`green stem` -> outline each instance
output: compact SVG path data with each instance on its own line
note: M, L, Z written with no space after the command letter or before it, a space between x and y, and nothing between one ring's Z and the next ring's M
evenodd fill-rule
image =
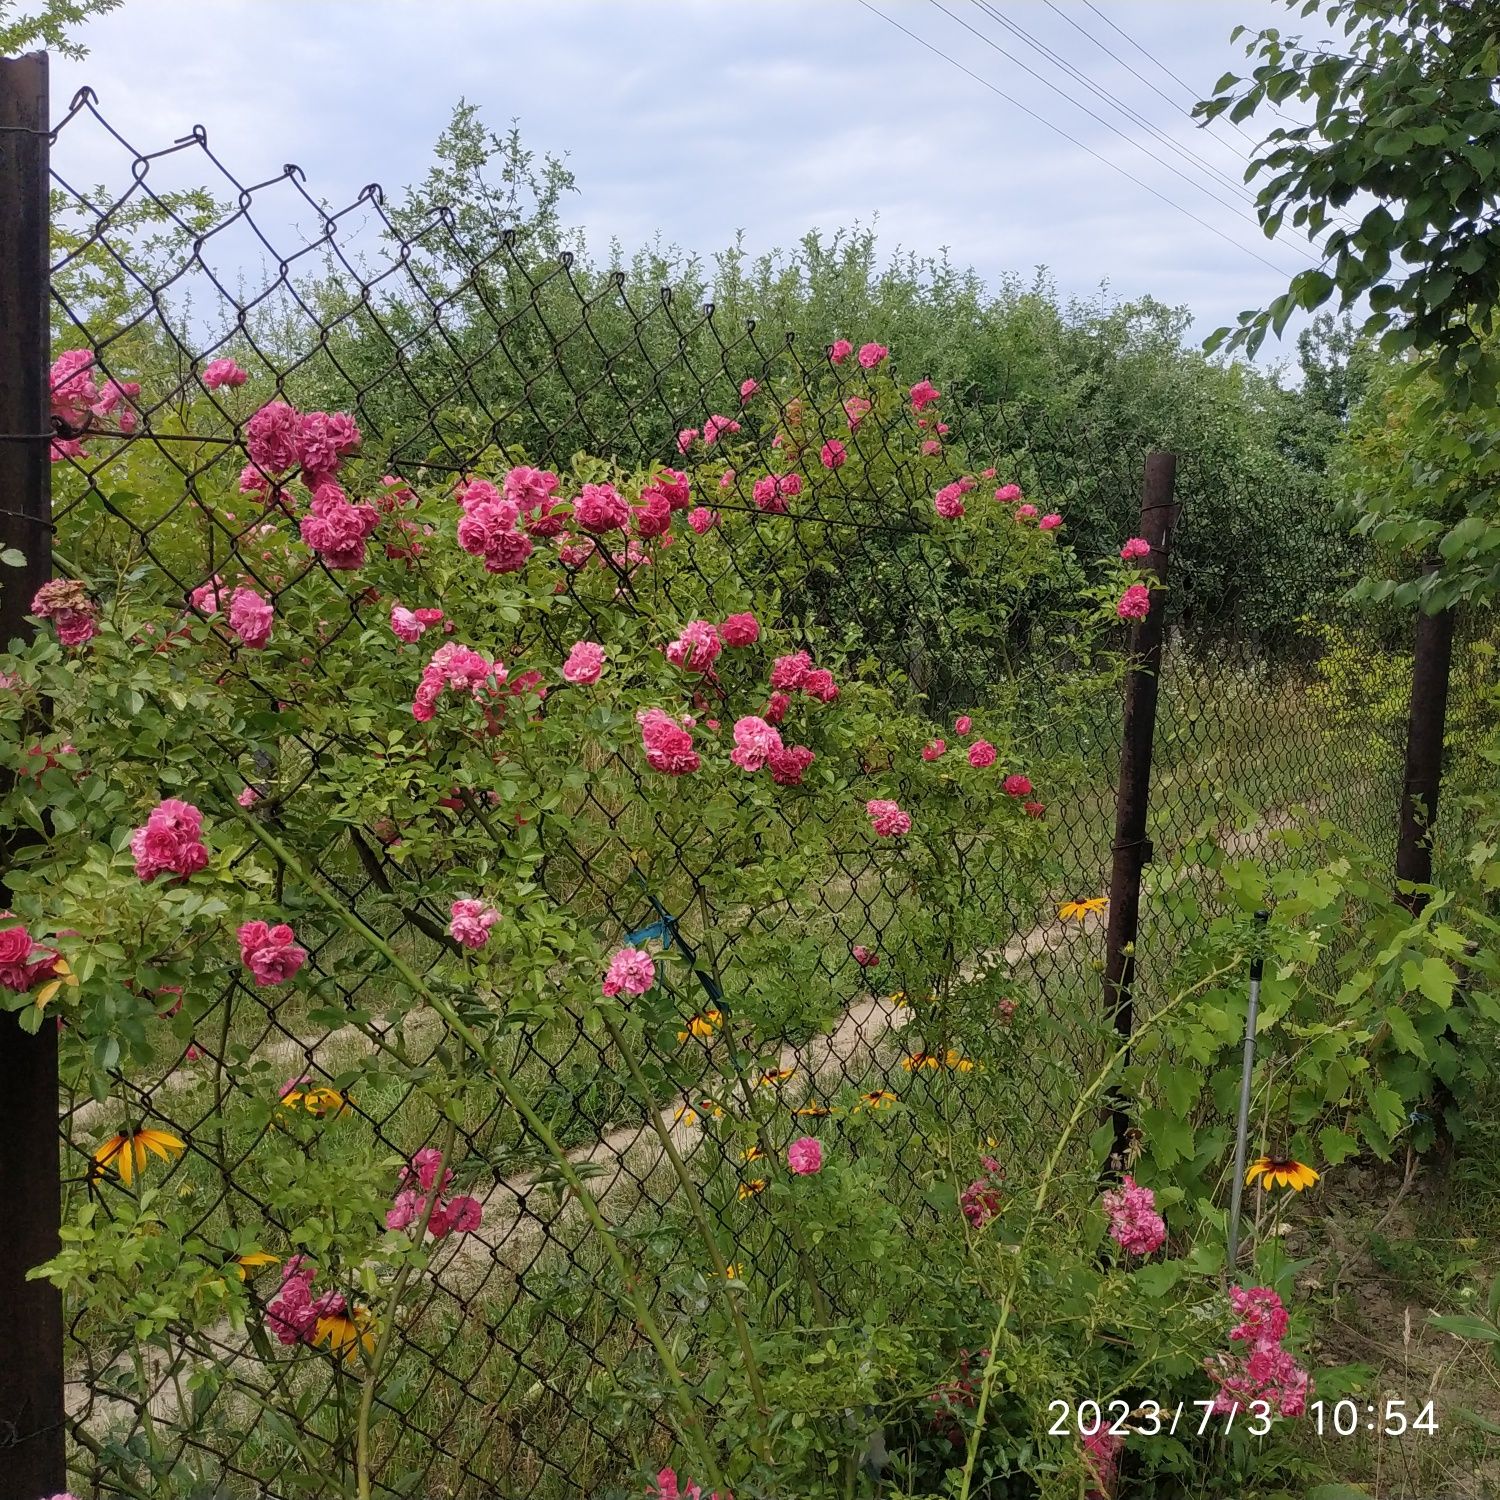
M1001 1339L1011 1312L1017 1280L1032 1229L1043 1211L1052 1179L1063 1151L1086 1110L1089 1101L1102 1090L1119 1065L1143 1035L1157 1026L1198 989L1210 986L1230 969L1227 964L1183 992L1135 1028L1132 1038L1115 1052L1089 1085L1081 1092L1075 1107L1043 1169L1039 1182L1031 1218L1009 1261L1011 1272L992 1334L960 1487L956 1500L969 1500L977 1456L988 1404L996 1379Z
M745 1100L748 1115L756 1131L757 1139L768 1162L776 1160L775 1147L756 1108L753 1086L748 1079L742 1061L743 1054L733 1040L732 1021L725 1024L725 1034L734 1048L731 1059L736 1081ZM831 1311L822 1289L812 1268L808 1250L799 1225L795 1221L787 1228L800 1273L809 1288L815 1312L822 1323L831 1323ZM707 955L710 974L721 996L725 992L718 959L711 942L711 927L705 894L700 884L696 891L703 930L701 940L700 956Z
M414 1269L415 1257L410 1255L400 1269L387 1302L387 1312L363 1379L356 1423L356 1480L358 1500L370 1500L371 1486L369 1439L370 1418L380 1372L394 1332L401 1301ZM456 1122L450 1118L434 1175L434 1184L425 1206L413 1244L418 1250L423 1246L430 1221L439 1199L444 1176L454 1145L457 1129Z
M761 1422L762 1431L758 1440L759 1456L767 1463L773 1462L769 1445L770 1411L749 1331L738 1298L729 1282L728 1265L708 1220L701 1197L672 1138L671 1131L664 1124L638 1060L614 1018L606 1013L603 1018L605 1029L622 1058L646 1108L649 1120L687 1200L691 1214L707 1251L733 1323L745 1365L747 1377Z
M382 955L412 991L422 997L479 1058L505 1098L548 1152L597 1235L628 1299L638 1325L650 1341L666 1375L681 1422L683 1437L712 1487L723 1488L723 1482L680 1369L597 1204L562 1146L514 1081L490 1056L484 1039L441 997L396 954L387 941L338 899L273 834L238 808L232 797L226 798L236 817L324 904L340 924Z

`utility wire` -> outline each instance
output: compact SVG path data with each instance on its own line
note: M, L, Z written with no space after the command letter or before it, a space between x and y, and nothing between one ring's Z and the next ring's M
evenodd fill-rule
M1244 201L1236 203L1185 177L1182 172L1138 140L1124 133L1087 105L1038 72L986 34L949 9L939 0L928 0L932 6L1020 69L1055 93L1071 106L1080 111L1192 188L1205 194L1217 203L1259 228L1259 223ZM1293 250L1315 265L1319 262L1300 250Z
M1281 277L1289 274L1284 269L1117 164L1062 128L1031 110L990 81L958 61L948 53L877 8L867 0L857 0L861 6L945 61L1018 110L1177 211L1240 251L1258 261Z
M1250 204L1254 202L1254 194L1247 189L1242 177L1236 178L1193 150L1175 141L1146 117L1008 17L987 0L970 0L973 4L1046 60L1062 70L1103 102L1149 133L1161 144ZM1173 113L1187 113L1173 102Z

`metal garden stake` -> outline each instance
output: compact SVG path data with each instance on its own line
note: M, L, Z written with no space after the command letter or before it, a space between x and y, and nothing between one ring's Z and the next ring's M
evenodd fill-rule
M1240 1222L1248 1143L1249 1117L1259 1001L1264 961L1262 937L1269 917L1269 911L1260 910L1255 913L1256 942L1251 961L1248 1010L1243 1054L1241 1087L1237 1122L1230 1215L1228 1231L1228 1266L1233 1267L1238 1257Z

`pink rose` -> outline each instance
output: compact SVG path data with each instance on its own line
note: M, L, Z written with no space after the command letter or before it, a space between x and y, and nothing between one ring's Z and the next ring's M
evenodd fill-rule
M268 474L283 474L298 463L298 444L301 420L295 408L283 402L273 401L260 408L247 422L244 430L248 454L253 463Z
M580 641L573 645L563 668L563 676L566 681L578 686L598 683L606 657L604 648L596 642Z
M862 968L869 968L878 967L881 961L879 954L865 946L855 944L852 949L852 955L858 965Z
M919 412L939 399L941 394L929 380L925 379L916 383L910 388L909 395L913 409Z
M585 484L573 505L574 520L586 531L597 534L624 529L630 520L630 506L610 483Z
M889 352L887 347L871 341L860 347L858 354L858 362L862 368L869 370L875 368L887 358Z
M1017 506L1015 512L1016 517L1023 520L1032 518L1037 515L1037 506L1028 503Z
M812 1175L818 1173L823 1165L822 1149L818 1140L810 1136L803 1136L795 1140L789 1145L787 1153L788 1166L793 1173L799 1175Z
M262 650L269 640L274 621L274 609L270 602L252 588L242 586L235 589L230 604L228 615L229 627L238 634L244 646L249 649Z
M759 388L759 382L752 378L747 378L740 384L739 391L742 404L746 404Z
M501 913L482 899L456 899L450 906L449 935L466 948L481 949L488 943L490 934L489 929L500 920Z
M853 345L849 340L840 338L831 345L828 352L830 362L835 365L841 365L853 351Z
M976 739L970 747L968 754L968 761L971 766L977 768L986 768L994 763L997 757L996 749L991 743L983 739Z
M1030 779L1022 774L1011 774L1006 777L1002 784L1004 792L1011 797L1022 798L1029 796L1033 789L1033 785Z
M159 874L168 873L186 877L207 867L208 853L201 836L202 813L194 806L176 799L164 799L149 815L146 824L134 831L130 844L138 878L149 883Z
M625 947L618 950L612 955L602 985L602 994L611 998L622 993L639 996L651 989L655 981L654 961L647 951Z
M911 829L912 821L910 815L903 811L895 801L887 799L870 799L866 804L866 811L876 835L883 838L904 836Z
M206 389L214 390L224 387L238 387L244 385L248 379L247 373L231 358L224 357L214 360L207 365L202 374L202 382Z
M686 428L678 432L676 442L679 453L685 454L700 434L697 428Z
M696 507L688 514L688 523L691 529L700 536L705 534L720 522L720 517L718 513L705 507Z
M716 626L709 621L694 620L682 628L677 639L665 647L665 658L673 665L683 670L701 674L709 671L724 648Z
M994 493L994 498L1001 502L1011 502L1017 500L1021 497L1022 492L1019 486L1013 483L1008 483L997 488Z
M754 644L759 636L759 625L755 615L749 612L728 616L720 628L720 634L725 644L733 648L744 647Z
M1151 551L1150 543L1143 538L1133 537L1126 541L1120 550L1119 554L1122 560L1129 562L1148 557Z
M831 469L837 469L845 463L847 458L847 452L845 444L841 440L833 439L824 443L820 453L820 458L824 467Z
M929 762L937 760L946 752L946 742L941 738L937 738L924 746L921 752L922 759Z
M961 715L955 721L955 731L958 736L963 737L967 737L972 728L972 720L970 716L966 715Z
M290 980L306 962L308 955L305 949L296 944L293 929L287 924L268 925L261 920L244 923L237 931L242 964L249 969L259 987L277 986Z
M771 754L783 749L780 732L758 716L746 716L739 719L734 726L735 748L730 757L734 764L749 772L756 772L762 768Z
M1045 531L1056 529L1063 524L1063 517L1057 513L1048 513L1041 517L1038 524L1040 530Z
M1125 590L1116 607L1116 614L1123 620L1144 620L1149 613L1151 605L1150 589L1142 584L1133 584Z

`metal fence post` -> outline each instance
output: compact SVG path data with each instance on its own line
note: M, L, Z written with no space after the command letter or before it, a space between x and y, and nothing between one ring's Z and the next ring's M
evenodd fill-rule
M1435 614L1419 612L1416 625L1405 766L1401 795L1395 870L1397 881L1425 885L1432 880L1432 840L1438 814L1443 752L1456 608L1452 606ZM1398 899L1416 915L1425 905L1425 896L1418 890L1398 894Z
M27 1271L56 1253L61 1210L57 1031L51 1023L28 1036L11 1014L0 1015L0 1095L6 1118L6 1139L0 1153L0 1203L5 1204L5 1233L0 1238L0 1500L33 1500L65 1489L63 1318L60 1294L45 1282L27 1282ZM29 635L26 617L34 590L49 577L51 563L49 427L49 140L48 57L41 53L0 61L0 545L24 554L25 566L0 569L0 644ZM10 848L0 845L0 885L8 872Z
M1151 854L1146 830L1154 730L1165 626L1165 596L1171 540L1180 507L1175 495L1176 455L1154 451L1146 457L1139 533L1152 547L1144 565L1161 587L1152 589L1150 612L1133 626L1129 669L1126 675L1115 833L1110 884L1104 984L1105 1006L1119 1039L1128 1044L1133 1028L1133 989L1142 871ZM1108 1106L1114 1133L1113 1154L1117 1166L1123 1165L1131 1122L1125 1102L1115 1095Z

